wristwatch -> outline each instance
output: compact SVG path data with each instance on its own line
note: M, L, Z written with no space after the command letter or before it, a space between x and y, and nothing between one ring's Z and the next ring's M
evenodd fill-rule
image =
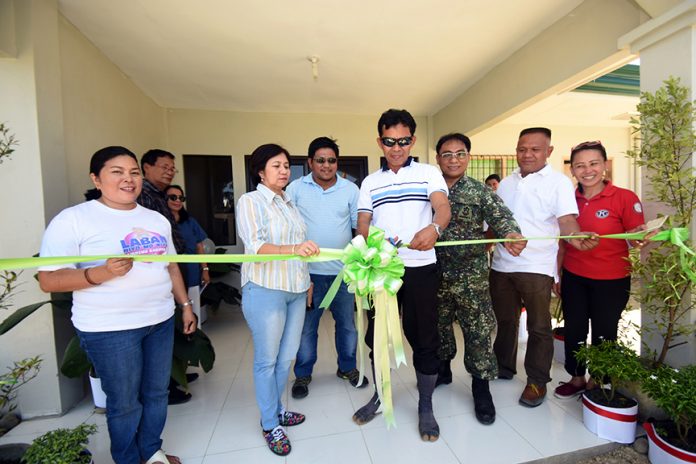
M429 224L432 225L434 227L436 232L439 238L441 235L441 229L439 225L439 224L433 222L433 223Z

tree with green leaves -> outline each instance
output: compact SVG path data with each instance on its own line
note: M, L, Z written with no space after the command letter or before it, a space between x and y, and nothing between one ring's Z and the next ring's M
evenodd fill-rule
M696 208L696 180L692 157L696 149L696 134L694 127L696 107L689 97L689 89L681 85L679 79L671 77L655 93L641 92L641 100L637 108L641 117L632 119L633 131L640 137L640 147L627 153L642 170L650 185L645 191L646 199L658 202L669 216L667 227L690 228ZM642 329L643 334L658 340L659 347L654 354L655 365L663 365L670 349L688 342L695 332L696 328L687 318L696 306L694 298L696 286L686 271L696 263L693 257L684 257L677 247L666 241L650 247L650 252L641 256L639 252L632 253L631 260L635 274L641 277L644 285L635 292L645 314L649 316Z

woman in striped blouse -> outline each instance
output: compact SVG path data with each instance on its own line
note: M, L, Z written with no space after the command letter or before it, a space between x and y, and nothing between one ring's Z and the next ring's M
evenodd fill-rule
M292 448L283 427L297 425L305 420L305 415L285 410L280 400L287 382L290 365L297 353L299 347L310 280L306 262L295 259L242 264L241 276L243 313L252 334L254 345L254 360L253 369L256 399L260 411L263 434L271 451L279 455L287 455ZM319 246L306 238L306 227L298 211L282 190L290 180L290 155L282 146L267 143L259 147L251 155L250 174L256 190L242 195L237 206L237 228L247 254L282 254L306 257L319 254Z

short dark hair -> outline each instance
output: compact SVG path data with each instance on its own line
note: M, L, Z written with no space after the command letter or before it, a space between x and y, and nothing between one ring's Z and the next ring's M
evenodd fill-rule
M520 138L527 134L540 133L544 135L548 138L551 139L552 133L550 129L545 127L530 127L532 128L527 128L522 130L520 133L518 138Z
M141 159L141 168L144 172L144 165L147 164L152 166L155 165L158 159L164 157L174 160L176 156L171 153L162 149L152 149L144 153Z
M176 223L182 223L189 219L189 215L188 213L183 205L179 212L179 219ZM174 189L176 189L180 191L182 195L185 195L184 189L179 185L175 184L170 184L172 185L167 186L164 192L168 195L169 190Z
M315 154L317 150L324 148L328 148L334 151L337 158L339 155L339 147L335 140L328 137L318 137L311 142L308 149L308 158L313 159Z
M499 182L501 181L501 179L499 175L495 173L494 173L490 175L485 179L484 183L486 183L490 180L495 180Z
M470 139L466 135L459 133L448 133L450 134L443 135L438 141L436 145L436 152L439 154L442 146L446 143L452 140L456 140L461 142L466 146L467 151L471 151L471 143Z
M378 122L378 133L381 137L383 129L388 129L399 124L406 126L410 129L411 135L415 135L416 127L416 122L412 115L406 109L389 109L382 114Z
M120 146L108 146L96 151L92 156L90 162L89 172L97 177L107 161L119 156L128 156L134 159L137 165L138 160L135 154L127 148ZM84 195L86 200L91 200L101 198L101 190L94 188L86 191Z
M280 154L284 154L290 162L290 153L284 148L277 144L265 144L258 147L252 152L250 161L249 172L254 188L259 184L261 179L259 173L260 171L264 170L268 161L272 158Z
M599 151L605 161L607 160L607 153L605 148L599 140L595 142L584 142L579 144L575 146L571 149L570 160L571 164L573 161L573 159L577 153L587 150L594 150Z

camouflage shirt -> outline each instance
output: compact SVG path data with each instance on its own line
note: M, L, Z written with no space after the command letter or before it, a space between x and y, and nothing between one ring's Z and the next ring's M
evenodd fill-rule
M515 232L519 233L520 229L511 212L497 195L482 183L463 175L449 190L449 200L451 207L451 221L438 240L442 242L449 241L480 239L485 238L483 226L484 220L497 238ZM487 261L484 244L458 246L436 247L437 259L441 269L446 273L459 273L464 270L469 275L475 270L474 274L486 273L487 267Z

